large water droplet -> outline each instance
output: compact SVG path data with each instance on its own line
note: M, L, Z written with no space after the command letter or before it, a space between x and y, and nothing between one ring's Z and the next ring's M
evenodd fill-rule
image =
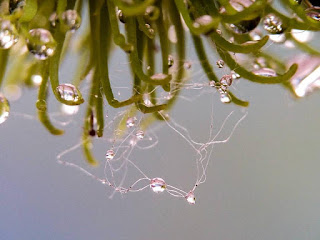
M222 77L220 80L220 84L223 86L231 86L233 78L232 79L232 75L227 74L223 76Z
M29 37L27 40L27 46L29 50L36 58L40 60L44 60L53 55L56 47L56 43L54 39L49 31L45 29L37 28L38 29L33 29L29 31Z
M120 22L125 23L126 21L125 22L125 17L122 11L123 10L118 10L117 13L118 18Z
M263 68L255 70L252 72L256 75L267 77L276 77L277 75L277 74L273 69L267 68Z
M67 26L68 30L73 31L77 30L80 27L81 23L81 18L76 10L68 10L64 12L63 11L61 18L62 18L62 22Z
M196 199L194 194L193 191L190 191L185 197L188 203L191 204L195 204L196 203Z
M0 92L0 124L1 124L7 120L9 116L10 108L10 106L8 101Z
M313 7L306 9L306 15L310 18L314 20L319 22L320 20L320 7Z
M219 59L216 63L219 68L223 68L225 63L224 62L224 61L220 59L220 61Z
M8 20L4 20L0 19L0 48L5 49L7 49L13 46L18 40L18 33L14 25Z
M137 121L137 118L135 117L129 117L126 122L126 124L127 128L131 128L135 126Z
M281 19L277 16L276 15L271 13L266 16L265 17L263 22L264 26L264 29L271 33L272 34L281 34L285 30Z
M220 101L223 103L230 103L231 102L231 98L229 94L226 92L222 92L224 93L221 93L220 97Z
M260 17L257 17L257 18L250 20L241 21L240 23L235 24L231 24L229 25L230 27L235 33L240 34L244 34L249 32L256 28L260 21Z
M80 92L74 85L70 84L60 84L57 88L56 90L59 94L61 99L67 102L67 103L64 104L77 105L78 105L84 102L84 101Z
M106 159L108 160L112 160L114 158L115 154L114 150L113 149L109 149L109 151L108 149L105 155Z
M166 189L166 185L165 181L161 178L153 178L150 183L150 187L153 191L153 192L157 193L161 193L162 192Z

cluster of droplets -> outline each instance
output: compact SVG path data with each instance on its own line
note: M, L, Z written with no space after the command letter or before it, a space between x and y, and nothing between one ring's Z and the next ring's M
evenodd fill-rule
M14 25L8 20L6 20L0 19L0 48L3 49L8 49L12 47L18 40L18 33Z
M273 34L279 34L283 33L285 29L283 25L282 21L279 17L272 13L265 16L263 23L264 29L270 33Z

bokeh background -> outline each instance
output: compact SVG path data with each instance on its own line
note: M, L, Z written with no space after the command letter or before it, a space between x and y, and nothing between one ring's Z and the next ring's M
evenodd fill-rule
M192 206L182 199L174 198L168 194L154 194L149 188L141 192L123 195L117 194L110 200L110 190L77 170L57 164L56 157L62 151L78 143L80 138L83 110L75 116L71 124L65 127L67 133L61 137L50 136L37 120L34 104L36 100L36 91L24 89L22 97L17 101L11 103L11 115L9 120L0 126L0 240L22 239L27 240L49 239L58 240L76 239L81 240L91 239L98 240L106 239L125 240L199 239L248 240L315 240L320 238L320 193L319 189L320 175L320 153L319 142L320 126L319 93L315 93L296 102L282 86L265 86L251 83L241 79L235 86L239 95L251 102L247 117L241 123L227 143L215 146L207 172L207 182L196 190L197 204ZM152 151L140 152L135 155L140 167L151 176L162 177L167 181L186 190L191 186L196 173L192 151L185 142L164 125L156 132L160 142ZM194 138L202 140L206 139L209 132L211 108L217 121L216 128L235 107L223 105L211 90L190 102L181 97L173 110L172 114L181 125L186 126ZM123 56L115 57L112 64L122 71L111 72L116 80L129 74L121 64ZM66 160L85 166L82 151L78 150L67 155ZM206 79L198 64L194 64L189 73L191 79ZM73 63L70 59L62 73L62 78L67 82ZM207 90L190 89L182 93L187 99ZM107 147L95 149L96 156L102 161ZM54 101L50 101L51 109L56 112ZM238 113L231 120L235 121L242 115ZM130 176L138 178L138 174L133 171ZM190 59L195 59L194 55L190 52Z

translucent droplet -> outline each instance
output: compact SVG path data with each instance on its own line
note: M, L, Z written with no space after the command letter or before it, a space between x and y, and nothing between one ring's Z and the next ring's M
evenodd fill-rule
M224 61L220 59L220 61L219 59L216 63L219 68L223 68L225 63L224 62Z
M53 55L56 47L56 43L54 39L49 31L45 29L37 28L39 29L33 29L29 31L29 37L27 40L27 46L29 50L36 58L40 60L44 60Z
M282 21L279 17L272 13L265 16L263 23L264 25L264 29L271 33L272 34L280 34L284 32L284 27Z
M155 29L151 28L150 24L145 24L146 27L151 35L154 35L154 30Z
M313 36L314 36L314 32L305 30L293 29L291 29L291 35L298 41L303 43L308 42L311 40L312 40Z
M77 30L80 27L81 23L81 18L77 11L75 10L68 10L64 12L63 11L61 18L62 18L62 22L67 26L68 30L73 31Z
M0 93L0 124L4 123L8 118L9 117L10 107L8 100Z
M8 20L4 20L0 19L0 48L5 49L7 49L13 46L18 40L18 33L14 25Z
M195 20L193 24L194 27L197 28L204 27L209 25L212 24L213 20L213 18L209 15L204 15L196 19Z
M257 18L250 20L241 21L240 23L235 24L231 24L229 25L230 27L235 33L240 34L244 34L249 32L256 28L260 21L260 17L257 17Z
M45 100L41 99L42 100L37 100L36 102L36 106L38 110L42 111L46 111L47 107L47 104Z
M223 76L222 77L220 80L220 84L223 86L231 86L232 82L232 80L233 80L231 75L227 74Z
M147 7L145 12L145 16L148 20L153 21L157 20L159 18L160 12L159 8L155 6L150 6L148 7Z
M260 68L262 69L255 70L252 72L256 75L267 77L276 77L277 75L277 74L273 69L267 68Z
M233 80L239 79L241 76L237 73L235 71L231 71L231 75Z
M220 101L223 103L230 103L231 102L231 98L229 94L226 92L222 92L224 93L221 93L220 97Z
M123 14L122 10L118 10L117 13L118 18L120 22L125 23L126 21L125 20L125 16Z
M193 191L190 191L185 197L188 203L193 205L194 204L196 203L196 199L194 194Z
M112 160L114 158L115 154L114 150L113 149L109 149L106 153L105 156L107 160Z
M142 139L144 138L144 131L142 130L140 130L136 132L136 137L141 140Z
M313 7L306 9L306 15L313 20L318 21L319 23L320 19L320 7Z
M162 192L166 189L166 185L165 181L161 178L153 178L150 183L150 187L153 191L153 192L157 193L161 193Z
M78 105L84 102L84 101L80 92L74 85L70 84L61 84L57 87L56 91L59 93L61 99L68 102L71 105Z
M169 68L173 66L174 62L174 58L170 55L168 57L168 66Z
M191 62L187 61L184 63L184 68L188 70L191 69L192 66Z
M135 117L129 117L126 122L126 124L127 128L131 128L135 126L137 121L137 118Z

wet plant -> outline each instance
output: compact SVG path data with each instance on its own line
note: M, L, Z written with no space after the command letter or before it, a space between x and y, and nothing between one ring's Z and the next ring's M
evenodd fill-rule
M320 7L309 1L283 0L279 1L257 0L94 0L2 0L0 6L0 86L2 90L7 84L23 85L38 88L38 99L35 105L38 110L38 118L45 128L54 135L62 135L64 131L54 126L49 117L47 103L48 93L52 92L57 100L63 104L75 106L87 103L86 115L84 119L82 139L84 153L89 163L93 165L97 164L90 149L92 137L102 137L104 132L104 98L112 108L120 108L130 106L130 111L136 111L153 116L152 121L166 121L166 115L175 103L186 81L185 74L192 66L186 57L187 50L186 41L189 34L199 61L208 79L208 85L216 89L220 95L221 102L247 107L250 103L237 97L231 90L232 83L239 78L261 84L280 84L297 97L302 97L320 85L320 57L319 50L300 37L306 34L316 34L320 29ZM117 99L110 78L109 69L112 52L116 48L126 53L132 76L132 96L122 101ZM77 41L71 36L81 30L82 24L87 26L78 37L79 52L81 57L77 59L78 69L73 82L62 83L59 77L61 64L69 47ZM304 54L304 62L300 58L290 64L284 63L281 58L268 52L268 48L271 44L290 52L294 48L299 48ZM0 125L9 117L9 103L4 94L0 94ZM90 90L86 102L79 90L85 79L89 79ZM159 89L170 93L170 98L160 102L157 95ZM136 125L137 119L133 117L125 118L125 124L128 129ZM218 78L216 68L227 69L228 73ZM165 190L165 183L154 185L158 192ZM217 59L213 62L207 57L213 53L217 53ZM115 153L111 148L107 153L107 158L112 159ZM145 133L141 130L135 136L142 139ZM194 197L191 192L190 201L194 201ZM207 49L208 43L212 49ZM158 51L161 57L157 58Z

